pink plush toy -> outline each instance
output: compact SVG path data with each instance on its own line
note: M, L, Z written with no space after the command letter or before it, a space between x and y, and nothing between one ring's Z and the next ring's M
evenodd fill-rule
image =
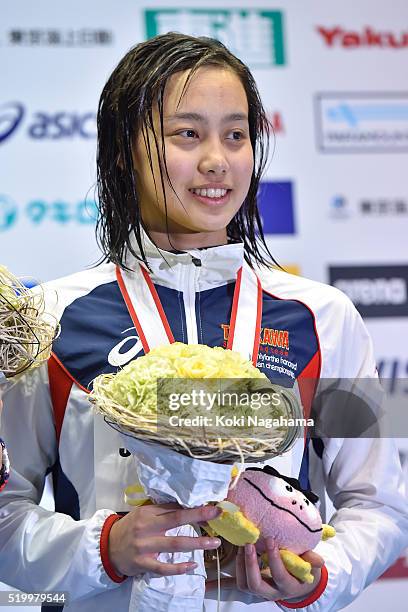
M323 524L318 510L315 505L319 498L310 491L302 489L298 480L286 477L270 466L262 468L249 468L241 474L236 485L230 488L226 501L216 504L224 510L219 517L209 522L211 529L235 545L241 546L247 543L256 543L257 551L261 554L265 549L264 538L273 537L280 549L282 559L289 572L304 582L312 582L311 565L298 556L305 552L314 548L321 539L326 539L335 535L334 527Z

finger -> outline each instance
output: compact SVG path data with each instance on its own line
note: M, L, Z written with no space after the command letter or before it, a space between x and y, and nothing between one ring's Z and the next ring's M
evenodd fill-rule
M313 551L307 551L300 556L306 561L310 563L314 567L321 568L324 564L324 559L318 554Z
M290 574L285 567L280 556L279 549L272 538L267 538L265 540L269 566L274 582L278 591L283 594L294 593L293 597L296 597L296 593L302 583Z
M237 552L236 561L236 584L238 589L242 591L247 591L248 589L246 574L245 558L244 551L244 547L239 547Z
M258 594L262 588L262 579L258 562L255 546L251 544L247 544L245 547L244 558L246 573L246 578L248 589L250 592Z
M271 579L264 576L262 576L258 563L255 546L251 545L246 545L245 550L245 555L244 557L245 561L248 590L252 593L258 596L271 601L281 598L281 594L275 587L275 585Z
M153 504L149 506L148 507L153 511L158 514L165 513L183 508L176 502L166 502L168 503L157 504Z
M220 585L222 589L235 589L237 586L235 578L230 577L232 578L222 578L220 582ZM211 580L206 582L206 591L214 590L218 589L218 580Z
M221 540L217 538L203 537L175 536L157 536L142 539L138 541L137 549L138 554L145 554L149 552L189 552L195 550L210 550L218 548L221 544Z
M161 562L154 558L144 557L143 560L143 571L150 571L158 574L163 576L178 575L183 574L196 568L198 564L193 562L181 563L165 563Z
M220 508L210 505L208 506L200 506L196 508L188 509L179 508L170 512L157 516L155 523L156 530L166 530L188 524L192 524L202 522L206 522L217 517L222 512Z

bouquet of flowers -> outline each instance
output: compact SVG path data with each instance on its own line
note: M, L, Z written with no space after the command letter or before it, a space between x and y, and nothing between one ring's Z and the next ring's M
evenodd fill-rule
M283 425L280 419L300 415L300 406L295 394L279 386L271 384L268 378L238 353L219 347L211 348L205 345L188 345L178 342L155 348L145 355L133 361L116 374L101 375L94 380L90 399L108 423L120 431L127 449L135 456L138 484L127 488L128 493L136 493L136 498L126 501L134 506L148 498L158 503L175 501L186 508L224 500L230 487L237 481L240 471L230 464L235 461L260 461L281 454L290 447L297 435L296 428ZM194 561L198 567L185 575L163 577L150 572L134 579L131 598L135 610L156 608L172 610L187 608L193 612L202 611L206 575L203 550L190 552L160 553L158 559L164 563ZM263 405L257 404L256 419L269 419L277 425L270 427L251 425L250 418L254 418L254 399L262 393L267 400ZM197 528L190 524L167 531L166 535L198 536ZM233 399L232 403L225 402L226 397ZM204 401L195 403L197 397ZM174 419L179 426L172 425Z
M223 463L237 459L246 460L260 460L283 453L290 447L299 432L295 427L286 425L287 421L302 416L297 398L292 392L278 385L272 384L266 376L238 353L219 347L211 348L205 345L188 345L178 342L152 349L149 353L133 361L116 374L101 375L94 380L90 399L107 420L124 432L152 442L159 442L191 457L210 460Z

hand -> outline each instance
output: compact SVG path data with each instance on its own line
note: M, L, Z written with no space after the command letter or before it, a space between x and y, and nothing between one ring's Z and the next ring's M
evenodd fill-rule
M272 538L266 538L265 542L268 558L269 568L261 571L259 567L255 546L250 544L243 547L239 547L236 559L236 578L221 579L221 586L225 588L236 588L241 591L246 591L265 599L273 601L283 599L303 599L315 589L320 579L321 568L325 562L321 556L310 550L300 556L312 565L312 573L316 580L311 584L303 583L289 573L284 566L279 553L279 549ZM217 588L217 580L207 582L207 590Z
M165 531L183 525L204 522L216 518L222 511L214 506L202 506L191 509L184 509L176 503L158 505L145 505L135 509L113 524L109 536L108 550L110 560L117 573L127 576L134 576L149 571L165 576L182 574L196 567L197 563L164 563L156 560L160 552L184 552L196 550L217 548L221 543L218 538L179 536L166 536Z

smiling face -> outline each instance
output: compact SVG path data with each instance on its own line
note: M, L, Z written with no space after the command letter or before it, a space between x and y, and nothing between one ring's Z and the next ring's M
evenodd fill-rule
M133 156L138 193L143 223L154 242L160 247L166 249L185 249L225 244L227 240L227 226L241 206L248 192L253 171L253 152L249 134L247 97L241 81L231 69L213 66L206 66L198 69L189 82L183 94L183 88L188 77L189 71L174 74L166 84L163 106L163 129L167 169L172 188L167 182L163 160L158 160L153 134L149 131L149 139L153 168L153 177L143 136L139 135L134 147ZM160 135L160 117L156 108L153 114L159 152L162 147ZM159 163L161 164L165 186L165 199L162 194ZM167 225L165 202L167 206Z

